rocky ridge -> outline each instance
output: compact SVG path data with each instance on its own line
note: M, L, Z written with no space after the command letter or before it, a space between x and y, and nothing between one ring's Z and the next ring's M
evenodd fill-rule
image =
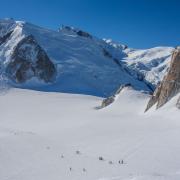
M172 55L170 66L168 72L165 76L162 81L156 89L153 95L149 101L147 106L146 111L156 104L156 107L157 109L164 105L167 102L173 97L177 95L180 91L180 49L178 46L174 51ZM177 103L177 107L180 108L180 98Z

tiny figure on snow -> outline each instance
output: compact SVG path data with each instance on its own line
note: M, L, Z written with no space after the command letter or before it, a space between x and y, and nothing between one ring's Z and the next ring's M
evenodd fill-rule
M113 162L111 161L107 162L110 164L113 164Z
M72 171L72 167L70 167L69 170Z
M77 149L76 154L80 155L81 154L79 150L78 151Z
M64 158L64 155L61 155L61 158Z
M118 163L120 164L124 164L124 161L123 160L119 160Z
M51 148L48 146L45 148L49 150Z
M104 159L104 158L100 156L99 159L101 161L105 160Z
M86 172L86 170L87 169L83 168L83 172Z

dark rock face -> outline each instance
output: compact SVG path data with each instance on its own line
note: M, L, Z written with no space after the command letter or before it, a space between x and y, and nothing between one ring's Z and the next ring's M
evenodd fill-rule
M6 41L11 35L13 31L11 31L9 32L2 37L0 37L0 45L4 43L5 41L6 43Z
M161 86L162 88L161 84L158 86L157 87L149 101L145 111L149 110L153 105L157 102L161 92Z
M61 29L60 27L60 30L63 29L67 31L73 32L80 36L87 38L93 39L93 36L91 35L87 32L74 28L69 26L65 26L63 25Z
M114 101L115 96L111 96L107 98L102 101L101 108L103 108L113 103Z
M32 35L31 35L24 38L19 42L14 50L12 55L11 58L12 59L8 65L6 71L8 75L9 75L11 79L18 83L22 83L32 78L32 77L36 77L41 80L45 82L52 82L56 74L56 70L55 65L51 62L49 58L43 49L38 45L36 41Z
M180 96L179 98L176 105L177 108L180 109Z
M155 104L157 103L157 105L156 107L158 108L162 106L173 97L180 92L180 50L178 47L173 53L171 62L169 70L167 74L164 78L160 85L158 86L150 100L147 106L146 111L150 108Z
M77 30L77 35L88 38L92 39L92 36L88 33L84 31L80 30L78 32Z
M105 57L112 58L112 56L105 48L101 49L103 50L103 54Z

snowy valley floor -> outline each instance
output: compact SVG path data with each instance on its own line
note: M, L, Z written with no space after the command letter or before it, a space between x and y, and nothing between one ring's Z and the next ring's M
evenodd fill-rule
M48 93L35 91L16 89L12 89L5 93L0 95L0 180L180 180L180 113L174 106L176 97L169 103L158 111L151 110L149 113L143 113L149 97L148 96L132 90L124 90L113 104L101 110L95 110L101 103L102 99L97 97L81 95L77 95L57 93ZM119 164L118 161L124 159L124 164ZM101 155L104 159L104 162L98 159ZM114 164L108 164L110 160ZM80 154L75 153L80 150ZM82 168L86 169L85 173ZM71 172L68 168L72 168Z

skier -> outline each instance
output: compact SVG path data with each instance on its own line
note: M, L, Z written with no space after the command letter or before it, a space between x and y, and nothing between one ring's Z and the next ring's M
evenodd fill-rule
M109 164L113 164L113 162L111 161L109 161Z
M76 154L80 155L78 154L81 154L79 150L78 151L77 149Z
M99 157L99 160L103 161L105 159L103 157Z
M45 148L49 150L51 148L48 146Z
M123 160L119 160L118 163L120 164L124 164L124 161Z

